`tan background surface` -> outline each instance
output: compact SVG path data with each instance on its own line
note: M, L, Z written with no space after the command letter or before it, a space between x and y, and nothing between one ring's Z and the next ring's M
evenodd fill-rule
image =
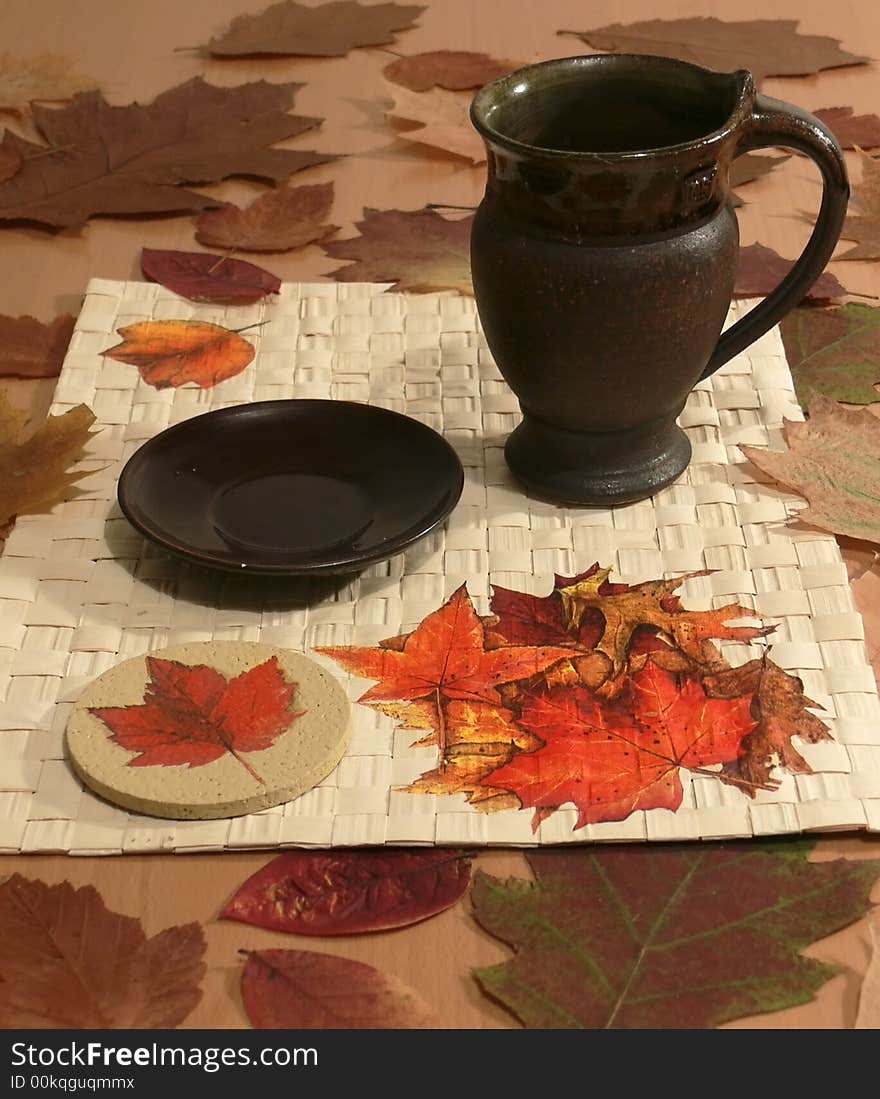
M114 104L146 99L199 73L216 84L236 84L252 79L305 82L295 109L327 118L321 130L298 138L295 146L350 154L346 159L294 177L293 183L335 180L336 200L331 220L348 236L363 207L416 209L428 202L474 204L482 191L483 171L457 160L405 148L353 101L379 101L384 93L381 69L392 58L379 49L354 50L346 59L215 61L179 47L198 46L223 29L232 15L264 8L268 0L150 0L5 0L0 7L0 49L25 57L47 51L70 54ZM426 923L400 931L340 940L305 940L215 920L218 912L239 883L267 860L265 853L220 856L130 856L97 860L41 856L0 858L0 872L97 885L111 908L140 917L151 934L169 925L196 919L205 923L209 949L203 1000L184 1025L194 1027L246 1027L239 995L239 947L300 947L327 950L374 964L410 983L450 1026L493 1028L514 1025L511 1016L482 997L468 973L473 966L492 964L509 956L505 947L481 932L470 916L467 901ZM572 0L433 0L416 28L401 35L394 49L407 54L438 48L475 49L524 62L586 51L576 39L556 37L556 28L584 28L639 19L710 15L738 18L800 18L803 32L834 35L852 52L880 58L880 7L867 0L842 0L831 6L812 0L777 0L772 9L758 0L741 0L734 11L719 0L636 0L588 5ZM95 219L84 230L53 233L34 228L0 227L0 313L30 313L45 321L62 311L76 312L89 277L138 278L140 247L195 248L190 217L144 219ZM818 177L807 160L795 158L769 178L745 189L748 205L739 211L744 244L757 240L792 258L806 239L808 227L793 214L818 208ZM773 1027L850 1027L856 1015L859 981L869 959L868 930L864 921L808 950L811 955L845 966L810 1005L734 1025ZM880 111L880 66L827 71L814 78L767 80L762 90L810 108L846 105L861 111ZM285 280L314 280L339 265L315 246L264 259L265 266ZM836 837L820 840L815 858L880 858L880 839ZM833 268L847 287L864 294L880 295L880 264L846 263ZM862 582L871 653L880 648L880 576ZM4 386L16 402L43 414L53 383L10 383ZM494 874L527 874L526 862L518 853L488 852L478 858L478 866ZM255 185L236 181L204 189L234 200L257 194ZM851 558L870 568L873 550L851 546Z

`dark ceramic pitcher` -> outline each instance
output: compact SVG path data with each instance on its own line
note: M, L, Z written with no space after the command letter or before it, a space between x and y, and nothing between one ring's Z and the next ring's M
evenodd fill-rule
M572 503L618 504L646 497L679 477L690 459L690 443L675 422L692 387L760 337L802 298L826 264L838 239L850 193L844 160L835 138L816 118L798 108L757 93L750 72L717 73L668 58L604 54L561 59L522 69L486 86L475 97L470 115L488 148L488 183L473 226L471 259L476 301L488 342L502 374L519 399L524 419L507 440L506 460L519 481L538 495ZM733 292L738 251L738 225L729 200L732 161L750 149L780 145L809 155L821 170L825 190L816 226L799 262L769 297L721 335Z

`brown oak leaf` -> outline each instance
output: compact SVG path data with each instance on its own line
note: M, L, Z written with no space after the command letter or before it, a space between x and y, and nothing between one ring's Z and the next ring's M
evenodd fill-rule
M880 147L880 116L873 114L855 115L853 107L834 107L814 111L813 114L831 129L841 146L847 149Z
M604 618L604 629L595 648L610 659L613 676L618 677L625 671L628 647L638 627L650 626L664 634L698 667L714 661L716 654L713 645L708 653L704 645L712 639L748 641L770 634L776 627L734 626L727 624L737 619L754 617L753 610L734 604L707 611L686 611L674 593L687 579L707 574L699 572L667 580L648 581L611 594L603 594L597 581L600 574L609 570L601 570L599 574L560 590L569 627L577 630L587 612L598 610Z
M880 420L865 409L851 410L824 396L817 395L810 401L808 422L783 421L783 434L788 450L780 452L753 446L741 446L742 453L757 467L808 500L810 506L797 513L798 520L824 530L876 543L880 542L880 465L876 457L880 450Z
M862 170L861 181L853 186L851 204L856 214L847 214L841 234L844 239L857 241L856 245L836 258L843 260L880 260L880 159L872 157L858 149Z
M394 290L416 292L453 290L472 295L469 254L472 215L454 220L440 216L435 210L404 211L396 210L381 211L367 208L363 220L356 223L361 236L322 243L321 247L330 257L356 261L331 272L328 276L339 281L371 281L392 283Z
M62 314L46 325L30 316L12 317L0 315L0 377L49 378L59 374L75 326L75 318L69 314Z
M496 60L483 53L448 50L443 49L398 58L383 69L383 75L390 81L414 92L425 92L435 87L456 91L478 88L519 67L519 63Z
M141 254L141 268L145 275L181 296L193 301L202 302L244 304L256 302L272 293L279 293L281 286L280 279L254 264L220 255L144 248Z
M0 110L20 114L26 113L32 102L55 102L67 100L77 93L94 89L98 81L75 72L75 58L58 54L46 53L26 58L10 53L0 54Z
M793 267L794 261L783 258L772 249L757 243L744 247L740 246L734 293L735 298L765 297L773 291ZM846 296L849 292L832 273L826 271L820 275L805 296L805 302L815 305L826 305L834 300Z
M91 707L90 712L107 726L115 743L134 754L128 766L202 766L229 754L258 782L263 781L241 753L259 752L271 746L300 714L290 710L296 684L287 682L275 656L229 680L209 665L188 665L147 655L146 665L149 678L141 704L113 707Z
M514 950L510 960L474 972L484 992L504 1005L527 1027L545 1029L688 1029L714 1027L733 1019L810 1002L836 969L804 955L805 947L863 917L880 870L879 861L809 861L814 842L786 839L774 842L594 845L591 849L531 852L527 856L535 875L535 884L476 875L471 895L477 923Z
M44 509L64 497L68 490L90 471L69 469L80 458L96 416L84 405L79 405L60 415L51 415L30 437L23 437L29 414L14 409L4 395L0 393L0 528L18 514Z
M108 910L99 894L91 885L76 889L67 881L52 886L14 874L0 885L0 1026L5 1028L150 1029L177 1027L200 1001L206 943L201 926L196 923L171 927L147 939L139 920Z
M317 241L337 231L338 226L323 224L333 203L333 182L295 187L280 186L259 196L244 209L228 203L219 208L201 214L196 221L196 240L205 245L243 251L285 251Z
M788 673L767 658L753 660L738 667L719 671L703 678L703 684L709 697L734 699L746 695L753 695L751 713L757 724L743 741L743 753L735 760L725 763L721 772L723 780L752 796L757 787L775 789L781 784L771 773L777 766L794 773L811 773L811 768L792 744L793 736L812 744L831 739L830 732L821 720L806 708L816 706L804 693L802 680Z
M117 330L123 341L104 351L105 356L137 367L144 381L158 389L176 387L192 382L204 389L238 374L254 359L255 347L237 333L209 322L186 320L141 321Z
M196 77L159 95L149 105L110 106L98 92L79 94L69 105L56 110L35 105L32 118L46 145L32 143L6 129L1 146L23 157L20 171L0 185L0 220L26 220L57 227L78 227L94 214L127 214L195 212L221 205L218 200L189 190L179 184L215 182L236 174L281 181L302 168L334 159L319 153L271 147L318 125L321 120L288 113L299 85L255 82L232 87L215 87Z
M679 677L663 670L650 660L630 679L631 698L605 701L583 688L554 689L545 695L531 696L524 705L518 722L545 743L538 751L520 753L483 781L516 794L522 805L550 811L570 802L579 810L577 829L591 823L623 820L634 811L661 808L675 811L682 802L681 767L701 772L713 765L735 761L741 753L744 738L756 727L750 712L751 694L730 698L709 698L696 677ZM533 822L536 829L546 812Z
M252 1026L258 1029L371 1029L436 1029L443 1025L419 996L397 978L384 974L364 963L333 955L307 951L270 949L248 952L242 979L242 999Z
M558 31L564 35L574 35L590 46L603 51L669 56L724 72L745 68L751 71L758 83L767 76L803 76L838 67L867 64L870 59L843 51L838 40L825 36L800 34L797 20L780 19L728 22L713 18L697 17L671 20L658 19L624 25L614 24L587 31Z
M460 850L437 849L421 851L301 851L282 854L271 860L244 883L223 910L222 917L269 929L313 936L355 934L407 926L434 915L454 905L464 895L470 883L471 856Z
M312 7L299 4L289 0L281 0L256 15L242 15L235 18L223 34L209 42L207 50L217 56L233 57L265 54L326 57L343 56L356 47L387 45L395 40L396 32L410 28L425 10L425 6L403 5L389 2L365 6L353 0L337 0Z
M399 129L396 136L401 140L427 146L464 159L474 164L484 163L487 155L483 140L469 122L470 96L437 86L426 92L412 92L403 87L389 86L389 93L393 99L393 105L389 110L390 118L408 123L417 123L418 127Z

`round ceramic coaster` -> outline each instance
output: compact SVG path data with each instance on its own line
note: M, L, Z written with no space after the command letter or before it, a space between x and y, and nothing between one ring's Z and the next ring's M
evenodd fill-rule
M108 800L139 813L179 819L209 819L250 813L291 800L320 782L338 763L348 745L351 707L341 686L333 676L304 655L259 643L208 642L177 645L123 662L100 676L80 695L67 726L67 744L72 765L83 782Z

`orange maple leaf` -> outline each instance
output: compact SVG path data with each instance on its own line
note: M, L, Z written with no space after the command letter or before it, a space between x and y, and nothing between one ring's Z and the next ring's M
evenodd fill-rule
M427 616L407 638L401 651L377 647L326 647L316 650L336 660L355 675L380 681L362 696L360 701L382 701L413 700L439 694L447 698L500 703L497 685L537 676L555 662L570 657L571 649L554 646L509 646L486 651L484 647L484 626L462 584L441 608Z
M103 352L108 357L137 367L144 381L158 389L180 386L192 382L204 389L239 374L254 359L255 351L253 345L232 330L207 322L184 320L140 322L117 329L124 341Z
M446 740L444 709L446 700L454 699L500 703L499 685L536 676L555 663L570 656L570 649L556 646L510 646L485 650L484 624L476 613L466 588L462 584L441 608L427 616L414 631L407 636L400 650L378 647L324 647L316 650L337 661L353 674L380 681L359 698L361 702L409 701L431 697L437 708L437 726L442 762L445 755Z
M545 695L530 697L524 704L519 723L546 743L538 752L521 753L482 780L484 784L516 793L523 807L537 808L536 824L554 809L571 802L579 810L578 829L589 823L623 820L635 811L658 808L677 809L682 802L681 766L698 772L709 766L735 760L743 750L743 740L757 725L750 712L752 693L733 699L709 698L696 677L681 678L662 669L649 660L643 669L631 678L631 697L608 702L584 688L557 688Z

